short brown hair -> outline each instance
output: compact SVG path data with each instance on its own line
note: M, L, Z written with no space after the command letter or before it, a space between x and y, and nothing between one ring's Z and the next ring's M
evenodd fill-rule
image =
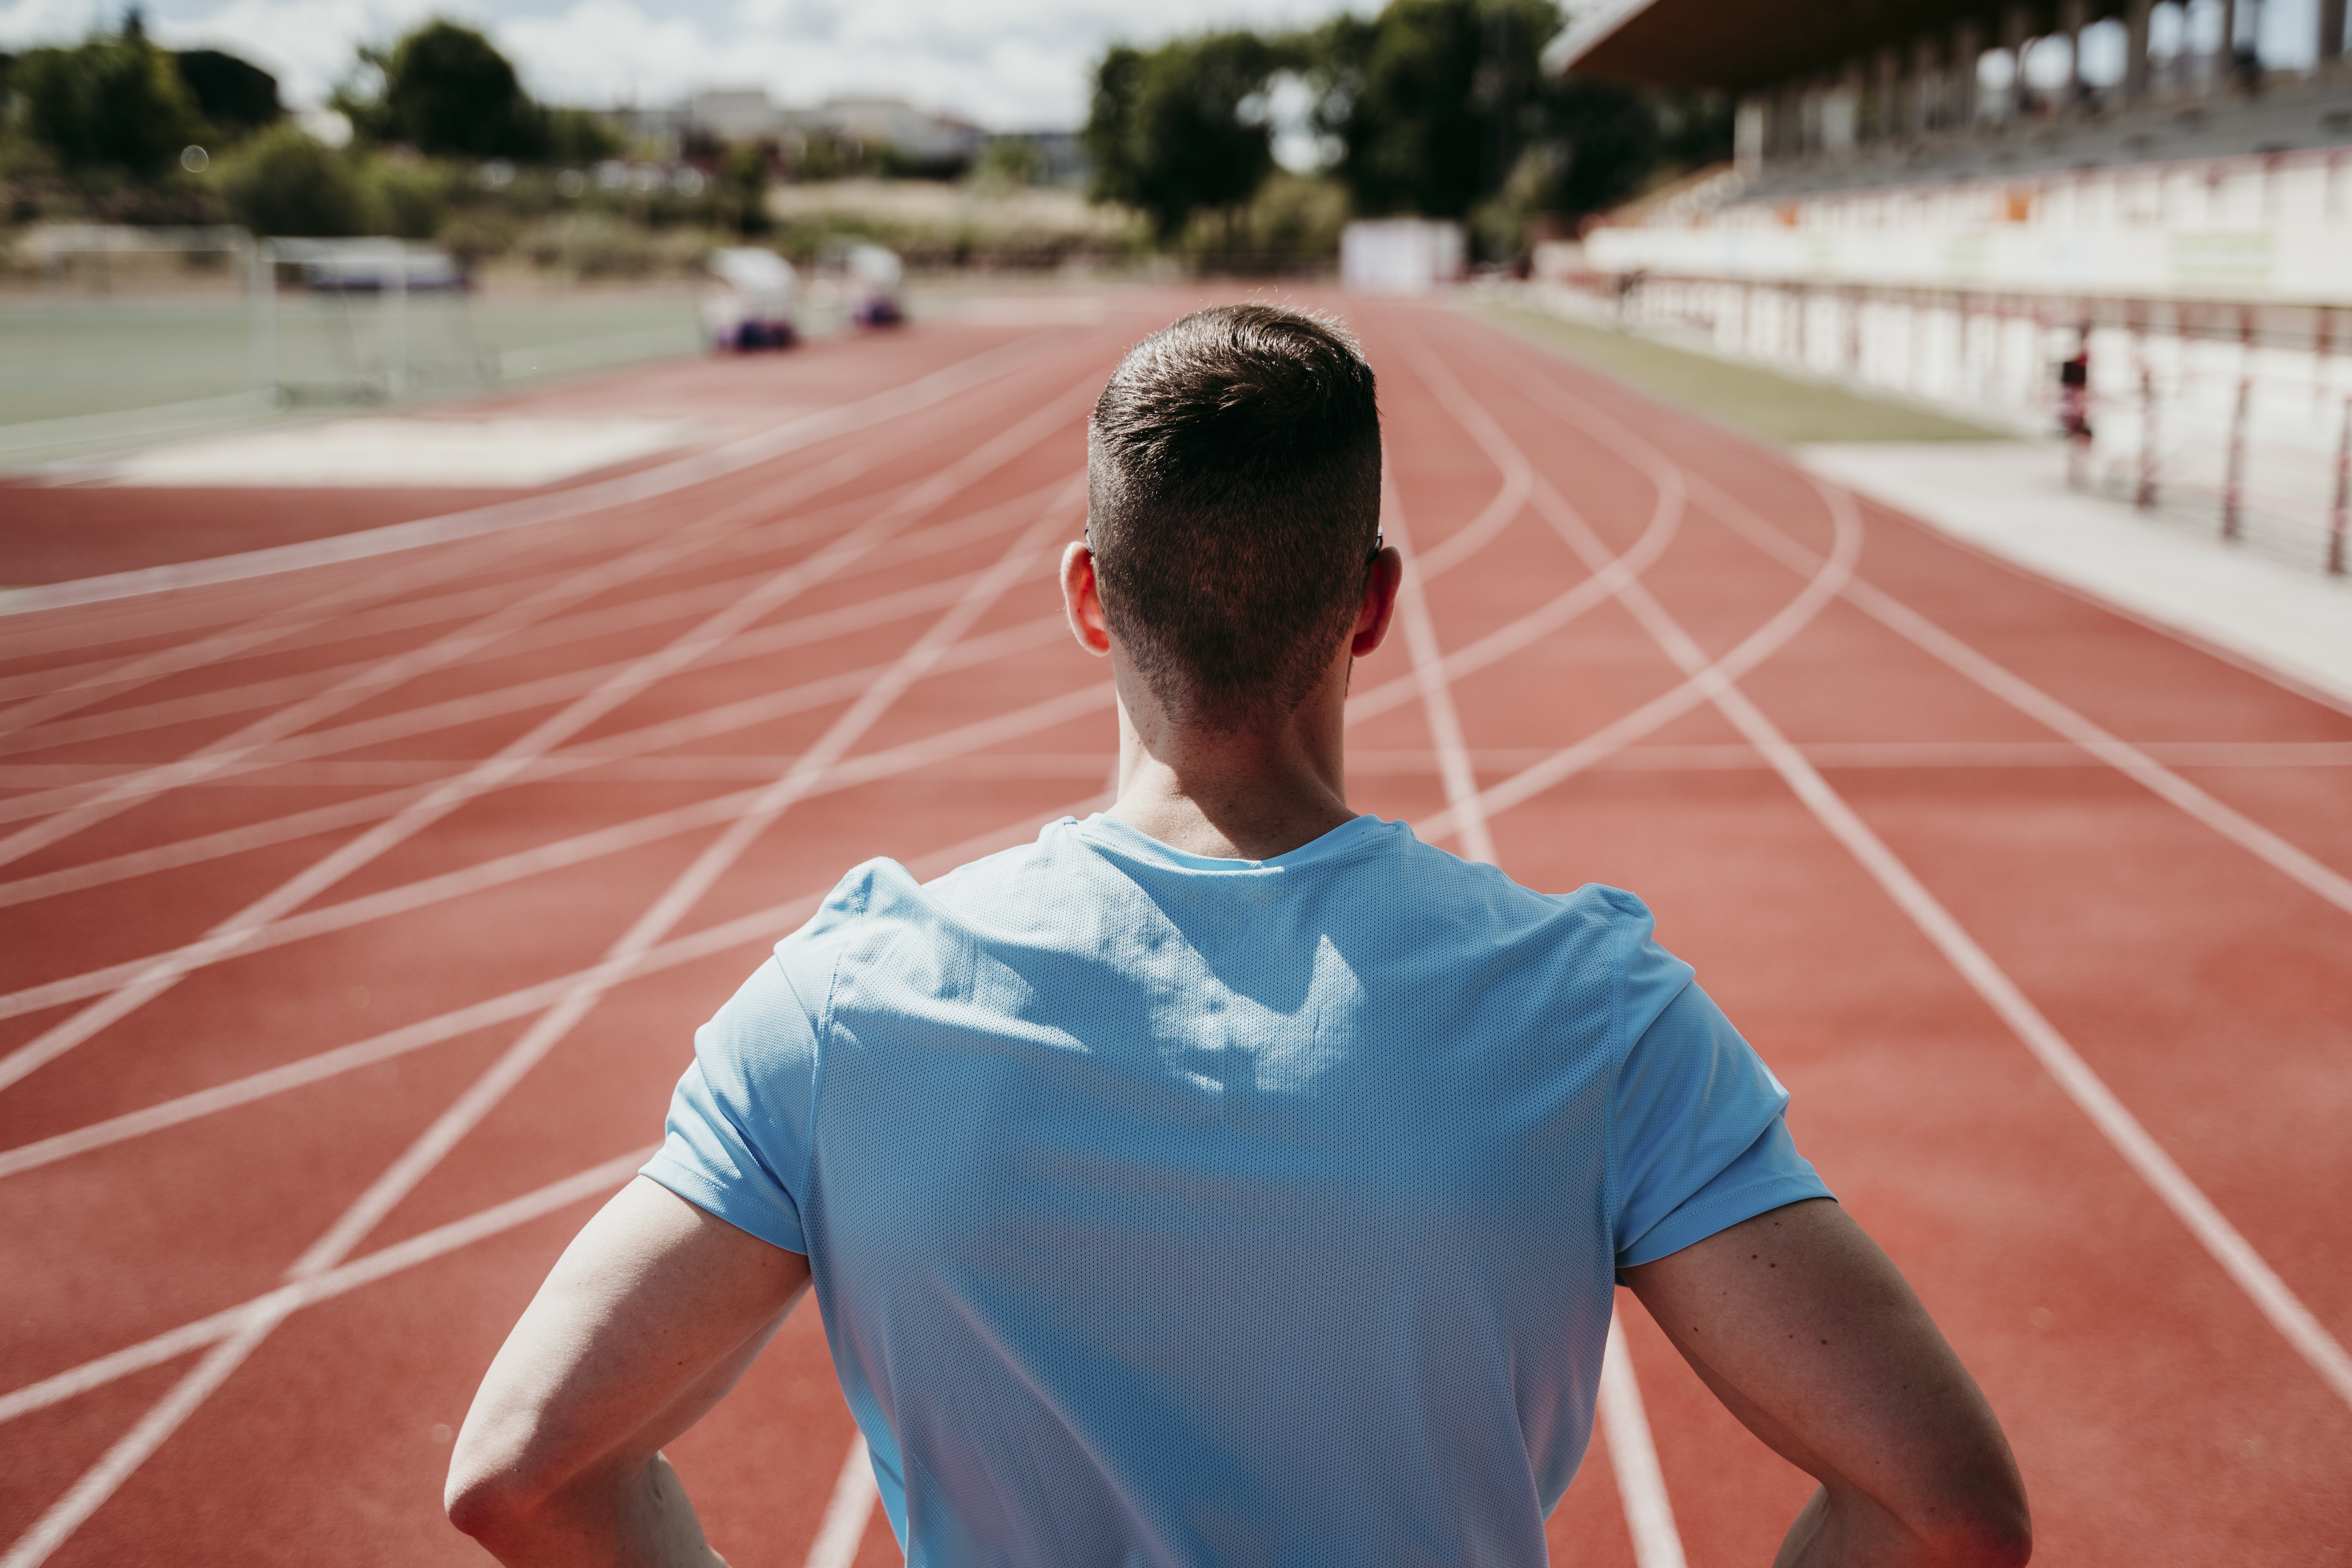
M1355 340L1334 323L1292 310L1255 303L1196 311L1134 345L1097 400L1089 428L1089 534L1106 616L1160 700L1193 720L1226 728L1255 728L1282 719L1306 698L1352 621L1379 535L1381 450L1374 377Z

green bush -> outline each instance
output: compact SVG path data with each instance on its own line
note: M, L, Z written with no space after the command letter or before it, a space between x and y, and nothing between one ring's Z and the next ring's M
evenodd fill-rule
M258 234L268 236L336 237L362 234L370 228L367 197L348 157L324 146L293 125L281 125L261 132L234 149L215 164L215 184L236 218Z
M439 244L468 268L512 251L521 237L522 225L509 213L488 207L473 207L457 210L435 235Z
M1180 248L1204 268L1222 271L1291 271L1318 268L1337 258L1341 230L1353 214L1347 187L1335 179L1277 172L1266 177L1248 202L1218 211L1195 214Z
M539 227L530 237L529 252L531 260L541 268L562 271L576 279L645 277L656 269L658 258L653 237L646 228L607 212L583 211L564 215Z
M453 189L461 176L446 165L434 164L413 159L383 157L367 161L360 175L363 216L368 230L415 241L436 238L451 216Z

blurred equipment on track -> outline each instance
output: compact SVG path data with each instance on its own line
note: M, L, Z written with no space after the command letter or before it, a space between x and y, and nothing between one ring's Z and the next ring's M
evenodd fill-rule
M711 343L719 350L740 352L792 347L798 339L796 310L800 294L798 274L791 264L772 251L753 246L714 249L707 264L711 278L702 295L702 310Z
M898 255L883 246L857 241L845 247L841 263L850 319L861 326L886 326L900 324L905 319L900 293L904 268Z

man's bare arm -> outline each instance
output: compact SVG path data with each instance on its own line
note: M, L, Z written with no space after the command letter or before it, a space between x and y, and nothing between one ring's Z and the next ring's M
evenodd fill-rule
M452 1521L512 1568L586 1562L701 1568L718 1564L676 1475L658 1451L722 1398L772 1336L811 1279L806 1258L749 1236L641 1176L614 1197L571 1244L493 1361L456 1444L445 1500Z
M2021 1481L2003 1433L1977 1385L1891 1261L1836 1203L1820 1198L1769 1211L1672 1256L1624 1269L1623 1278L1711 1390L1761 1440L1822 1483L1783 1542L1775 1568L2012 1568L2031 1556L2030 1521Z

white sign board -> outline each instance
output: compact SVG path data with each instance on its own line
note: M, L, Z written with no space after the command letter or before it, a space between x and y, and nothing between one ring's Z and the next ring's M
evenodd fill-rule
M1466 253L1464 230L1458 223L1414 218L1351 221L1341 236L1341 282L1351 292L1414 296L1429 292L1439 284L1459 281L1464 274Z

